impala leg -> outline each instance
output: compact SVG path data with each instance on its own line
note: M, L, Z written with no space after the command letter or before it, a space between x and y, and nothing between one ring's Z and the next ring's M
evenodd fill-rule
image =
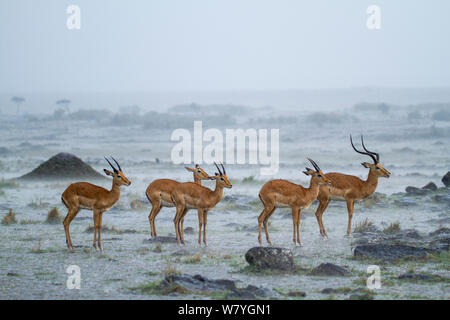
M98 222L98 246L101 252L102 251L103 251L101 240L102 223L102 218L103 212L101 212L99 213Z
M299 209L298 212L297 216L298 216L296 228L297 228L297 242L300 246L301 245L300 236L300 230L301 214L301 209Z
M161 209L162 206L161 205L160 199L152 199L152 208L150 212L148 217L150 225L151 236L154 237L158 236L156 234L155 219L157 215Z
M99 222L99 212L96 210L93 211L94 225L94 235L93 246L96 250L97 248L97 233Z
M202 232L203 218L203 214L201 209L199 207L198 212L199 229L198 240L198 244L201 245L201 236Z
M180 245L180 241L179 226L179 221L182 214L183 208L183 207L179 205L176 209L176 214L174 220L175 233L176 233L177 244Z
M203 220L204 224L203 229L203 241L205 245L206 247L207 245L206 235L207 223L207 215L208 211L206 210L204 210L203 213Z
M354 200L352 199L347 199L348 218L347 236L351 236L351 228L352 220L354 209Z
M268 228L268 222L270 217L271 217L275 210L275 206L273 206L273 207L268 210L270 210L266 215L264 219L264 228L266 236L266 239L269 244L272 245L272 242L271 242L269 233Z
M184 220L186 215L189 209L185 208L182 213L182 215L179 221L179 232L181 236L181 242L183 245L185 244L184 239Z
M296 243L296 236L297 230L298 212L299 211L298 207L292 207L292 211L293 227L293 241L295 245Z
M71 222L77 214L79 211L79 209L74 209L69 209L67 214L63 222L64 228L65 229L66 241L67 247L72 250L73 250L73 247L71 239L69 227Z
M327 238L328 236L325 229L322 218L324 212L328 206L330 201L328 197L326 198L319 199L319 204L315 214L320 230L320 232L321 236Z

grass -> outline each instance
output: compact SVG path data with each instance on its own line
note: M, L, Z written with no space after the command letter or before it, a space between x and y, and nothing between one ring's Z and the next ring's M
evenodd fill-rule
M163 268L161 273L165 276L174 275L180 274L181 272L177 269L176 265L172 264L171 261L167 259L166 262L165 266Z
M41 222L37 220L25 219L23 219L18 222L22 225L34 224L38 224Z
M103 226L102 227L102 233L104 232L108 232L116 234L121 234L125 231L118 229L117 230L114 226L110 227L106 225L105 225ZM89 225L85 231L87 233L93 233L94 231L94 227L93 225Z
M185 258L183 262L186 263L191 264L195 264L200 262L201 260L201 253L198 253L194 255L189 257Z
M12 209L9 209L8 215L7 213L2 219L2 224L5 225L16 224L17 222L16 215L13 211Z
M55 207L54 207L48 212L47 217L45 223L50 224L57 224L61 223L62 219L57 208Z
M374 223L367 218L364 219L364 220L359 223L355 225L353 232L356 233L361 232L359 233L367 231L373 224Z
M390 225L383 229L383 231L384 233L393 234L397 233L401 231L400 224L398 221L390 224Z
M20 185L16 182L11 180L0 179L0 189L5 188L18 188L19 186Z

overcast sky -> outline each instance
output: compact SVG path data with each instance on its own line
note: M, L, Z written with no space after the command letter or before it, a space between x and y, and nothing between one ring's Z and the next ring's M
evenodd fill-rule
M369 86L398 87L415 87L450 86L450 1L362 0L319 1L279 0L149 0L144 1L56 0L1 0L0 5L0 92L7 93L70 91L76 92L115 91L265 90L272 89L335 88ZM381 30L370 30L366 27L367 7L375 3L381 7ZM81 9L81 30L68 30L66 7L76 3Z

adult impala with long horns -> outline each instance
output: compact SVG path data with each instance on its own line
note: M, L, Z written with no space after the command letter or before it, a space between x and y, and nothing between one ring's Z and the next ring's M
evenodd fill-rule
M351 226L354 209L354 202L368 197L374 193L377 187L379 177L389 178L391 173L380 164L380 157L378 153L368 150L364 144L363 136L361 134L361 144L364 151L357 150L353 143L352 137L350 134L350 141L353 148L357 153L369 156L374 163L363 162L362 165L369 170L367 179L363 180L355 176L336 172L326 173L325 176L332 181L331 187L321 187L318 197L319 203L315 214L319 225L321 235L326 238L328 237L322 219L323 214L327 207L331 199L339 198L346 201L348 213L348 218L347 235L351 237Z
M149 201L152 205L152 208L148 217L150 225L151 237L157 237L155 222L156 217L163 207L175 207L175 203L171 200L175 189L177 185L182 183L171 179L157 179L150 183L146 190L146 195ZM188 167L184 167L189 171L193 173L194 183L201 185L203 180L211 179L209 175L197 164L196 164L194 168Z
M293 243L301 245L300 236L300 226L301 210L308 208L312 202L316 199L319 192L319 186L324 185L329 185L331 182L323 173L315 161L308 159L315 169L306 168L303 173L311 177L309 189L302 186L283 179L270 180L264 184L259 193L259 197L264 206L264 208L258 218L258 241L262 245L261 234L263 223L267 242L272 245L269 234L268 227L268 221L274 212L276 208L290 207L292 209L293 229Z
M216 206L217 203L222 199L223 193L223 188L231 188L232 185L227 176L223 164L221 164L222 170L214 163L218 171L214 176L210 176L210 178L216 181L215 189L213 190L195 183L189 182L179 184L174 191L173 200L176 205L176 215L174 221L176 235L178 244L183 243L184 245L184 219L189 209L198 209L199 231L198 243L201 244L202 226L203 228L203 242L207 246L206 235L207 215L209 210Z
M120 196L120 187L124 185L127 186L131 185L131 181L125 176L119 164L115 159L111 157L116 164L117 168L113 166L109 160L105 158L113 170L112 172L104 168L105 174L112 177L112 186L111 190L86 182L79 182L69 185L63 193L61 198L64 205L68 208L68 212L63 222L66 238L66 242L69 249L73 249L73 245L70 236L69 225L81 209L93 210L94 226L94 238L93 245L97 250L97 243L100 250L102 250L101 238L102 220L102 214L113 206L118 200ZM98 241L97 238L97 231L98 233Z

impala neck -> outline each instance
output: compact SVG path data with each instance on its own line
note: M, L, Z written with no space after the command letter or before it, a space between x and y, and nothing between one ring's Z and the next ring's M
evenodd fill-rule
M198 175L194 174L193 175L194 182L200 185L202 185L201 179L196 176Z
M364 197L370 196L370 195L374 193L376 189L378 181L378 176L375 172L375 170L370 169L369 171L367 180L364 181Z
M310 183L310 185L308 189L310 196L314 199L316 199L319 193L319 183L317 179L311 178Z
M222 198L223 194L223 185L222 187L216 179L216 183L215 190L213 192L214 198L217 204Z
M117 202L120 196L120 187L113 179L112 186L112 187L110 191L109 190L110 200L112 203L113 204Z

